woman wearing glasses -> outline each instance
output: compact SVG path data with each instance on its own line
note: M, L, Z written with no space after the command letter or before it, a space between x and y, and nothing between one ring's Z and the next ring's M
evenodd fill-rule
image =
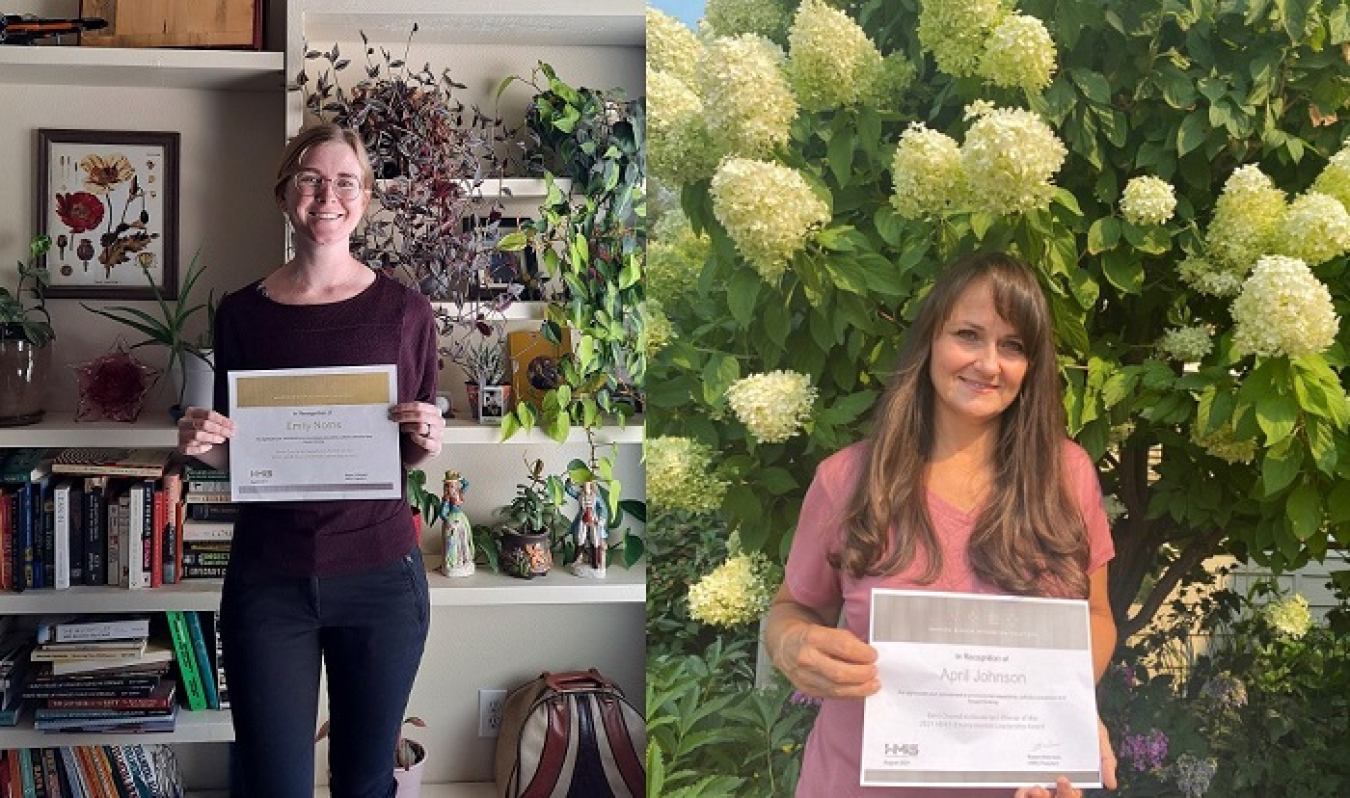
M314 747L321 666L326 672L330 722L329 769L333 796L385 798L395 795L391 755L425 643L429 619L426 579L408 503L402 499L245 503L235 528L231 561L223 589L220 622L236 737L232 790L234 796L287 798L313 795ZM397 364L398 402L390 409L390 422L399 424L401 457L408 467L440 454L443 421L435 405L437 343L433 312L426 298L351 257L348 243L369 202L373 173L361 139L346 129L326 124L305 129L287 146L276 174L275 199L294 231L294 257L265 278L223 298L215 320L216 374L214 408L189 408L180 422L179 450L217 468L227 469L233 424L221 411L228 410L227 374L233 370Z

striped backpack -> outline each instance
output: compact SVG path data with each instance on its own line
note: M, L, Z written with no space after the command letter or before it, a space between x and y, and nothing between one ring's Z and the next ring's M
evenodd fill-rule
M547 673L511 691L504 702L494 772L498 794L508 798L642 798L645 794L645 772L643 763L646 741L645 722L640 712L626 699L620 688L593 668L585 671Z

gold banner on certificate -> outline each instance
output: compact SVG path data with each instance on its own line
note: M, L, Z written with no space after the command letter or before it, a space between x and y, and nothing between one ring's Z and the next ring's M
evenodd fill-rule
M1101 785L1089 617L1086 601L876 589L872 597L871 643L877 650L881 690L865 700L861 782L862 786L1016 787L1051 783L1066 775L1079 788Z
M396 369L394 365L229 372L230 415L237 428L231 443L231 497L233 501L299 501L401 498L403 475L399 452L398 427L387 415L396 398Z

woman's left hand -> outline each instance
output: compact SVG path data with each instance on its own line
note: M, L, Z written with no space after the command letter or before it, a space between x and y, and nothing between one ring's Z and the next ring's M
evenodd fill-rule
M389 418L399 424L403 434L407 435L410 441L433 456L437 455L441 452L443 432L445 423L437 406L420 402L399 403L391 407Z
M1108 789L1115 789L1117 785L1116 776L1117 761L1105 725L1099 717L1098 724L1100 764L1103 785ZM1073 787L1068 778L1060 777L1057 781L1053 792L1044 786L1024 787L1016 791L1013 798L1082 798L1083 791Z

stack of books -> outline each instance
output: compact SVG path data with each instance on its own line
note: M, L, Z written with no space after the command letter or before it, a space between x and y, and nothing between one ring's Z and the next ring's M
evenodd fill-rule
M29 671L34 643L30 629L19 628L16 616L0 616L0 726L16 726L23 712L25 705L22 692Z
M107 615L45 618L39 623L31 656L34 665L22 691L23 697L34 704L33 728L50 732L94 731L111 732L173 731L177 714L177 683L169 673L175 653L171 643L151 634L151 617Z
M181 769L171 749L162 745L100 745L93 746L11 749L0 752L0 793L9 796L64 796L68 798L105 798L109 796L153 796L157 798L182 798L185 794Z
M181 577L187 579L223 577L229 561L234 524L239 512L239 506L231 502L229 472L189 464L184 471L184 509L181 539Z

